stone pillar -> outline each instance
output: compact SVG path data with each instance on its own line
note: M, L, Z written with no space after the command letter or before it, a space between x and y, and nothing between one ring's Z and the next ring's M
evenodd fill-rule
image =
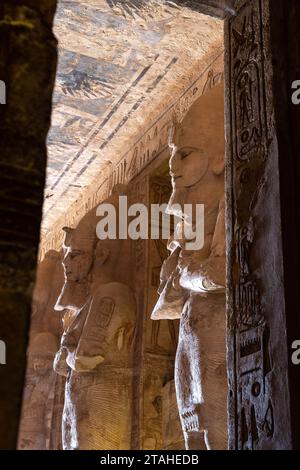
M270 0L240 0L235 2L236 15L226 20L225 35L226 102L227 164L226 183L227 203L228 319L229 427L229 439L230 449L276 450L292 448L288 369L287 328L289 312L285 304L284 266L285 260L282 249L282 228L285 229L280 209L280 174L282 167L282 160L287 158L280 138L282 121L276 101L285 85L283 75L277 75L279 59L284 53L283 44L278 40L280 29L276 11L281 2Z
M294 105L291 98L292 92L291 87L293 82L300 79L300 33L299 29L300 5L298 0L279 1L271 0L270 7L271 19L270 23L272 48L273 82L274 107L276 118L276 127L279 157L281 213L283 237L285 301L289 355L291 357L293 351L291 347L293 342L300 339L300 316L297 309L300 304L300 292L299 288L300 278L300 229L299 218L300 196L300 163L299 159L300 145L299 129L300 125L300 105ZM294 449L300 449L300 424L299 420L300 408L299 396L300 392L300 366L292 363L289 357L289 378L291 413L292 440Z
M51 31L51 27L56 4L55 0L17 0L0 2L0 80L6 84L6 105L0 105L0 139L1 143L0 172L1 255L0 266L0 339L6 343L6 365L0 365L0 449L12 449L16 447L17 434L25 369L25 362L32 287L35 274L42 208L46 163L46 137L50 122L51 102L56 66L56 41Z

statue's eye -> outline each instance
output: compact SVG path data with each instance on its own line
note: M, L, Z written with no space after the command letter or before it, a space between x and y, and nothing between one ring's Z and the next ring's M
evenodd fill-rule
M193 153L193 149L182 149L180 152L181 158L182 160L186 158L192 153Z

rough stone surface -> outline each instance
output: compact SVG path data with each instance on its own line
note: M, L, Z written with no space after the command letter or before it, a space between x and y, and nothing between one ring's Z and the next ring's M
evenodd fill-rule
M288 384L288 364L284 294L284 281L280 206L279 169L278 162L279 152L276 131L276 116L274 112L274 93L278 93L273 87L272 49L270 33L270 0L236 1L237 15L228 21L226 27L226 82L228 87L227 100L227 174L226 178L227 196L227 241L228 277L227 281L228 305L228 369L230 386L229 401L229 437L230 449L250 450L271 449L291 449L290 407Z
M0 131L1 149L0 163L1 171L0 210L1 218L0 303L0 336L7 346L7 365L0 368L0 448L14 448L16 444L18 420L20 409L25 363L28 324L29 320L31 291L35 274L42 208L46 165L46 137L50 122L51 99L56 67L56 42L51 31L51 27L56 1L25 1L1 2L0 11L0 79L6 83L7 93L7 104L0 107L1 127Z
M53 251L48 253L44 260L38 266L36 283L33 295L33 305L31 318L29 346L27 356L27 369L18 442L18 450L50 450L52 442L60 438L61 429L55 425L55 404L57 383L55 374L53 370L53 360L57 351L62 330L62 319L60 314L53 310L63 282L62 255Z
M299 159L300 145L299 133L300 123L300 107L293 104L291 98L291 83L300 77L300 33L299 29L300 3L296 0L288 1L274 1L270 3L270 21L272 48L274 107L276 115L276 128L279 152L280 192L283 241L285 301L287 324L287 336L289 348L300 335L300 316L295 313L295 308L300 302L299 278L300 272L300 254L299 247L300 229L299 218L300 196L300 163ZM293 449L300 449L300 422L298 418L300 414L300 380L299 367L289 360L289 383L292 414L291 418L293 445Z

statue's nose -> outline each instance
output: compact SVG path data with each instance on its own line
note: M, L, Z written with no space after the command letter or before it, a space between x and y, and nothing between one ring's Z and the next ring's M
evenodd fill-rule
M68 271L70 267L70 254L67 254L64 258L63 263L65 270Z
M171 174L177 175L180 170L181 166L180 161L181 163L180 155L177 153L179 152L175 152L173 156L171 157L169 165L170 170Z

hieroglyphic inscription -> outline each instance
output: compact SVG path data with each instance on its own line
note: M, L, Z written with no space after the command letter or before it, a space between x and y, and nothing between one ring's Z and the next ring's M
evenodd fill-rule
M258 189L264 177L268 140L268 132L266 122L264 53L262 37L262 13L261 0L254 0L243 3L237 15L228 21L229 60L228 69L230 87L231 135L232 149L231 147L232 169L231 176L233 216L232 223L232 233L235 248L233 256L232 275L233 288L232 299L232 313L229 336L230 350L229 356L234 365L234 373L230 376L231 382L230 402L229 407L231 414L230 448L244 450L253 450L260 448L274 436L274 405L270 388L273 369L270 351L271 333L262 302L263 292L259 274L259 266L252 267L252 254L256 239L256 224L253 218ZM267 445L272 447L272 442Z

